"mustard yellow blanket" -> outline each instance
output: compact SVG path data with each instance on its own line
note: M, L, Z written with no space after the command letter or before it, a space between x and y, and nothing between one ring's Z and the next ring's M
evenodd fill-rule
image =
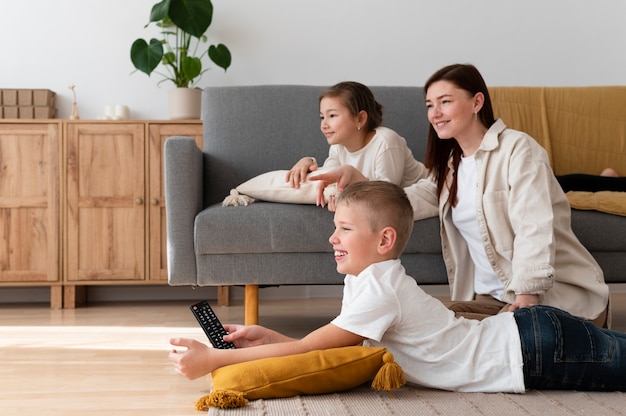
M605 167L612 167L622 174L626 169L626 86L593 86L589 87L493 87L489 88L495 116L501 118L508 127L526 132L539 142L547 150L551 165L556 175L576 173L599 174Z

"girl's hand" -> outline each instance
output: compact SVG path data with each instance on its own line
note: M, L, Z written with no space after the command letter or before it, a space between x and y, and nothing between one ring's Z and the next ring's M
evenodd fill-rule
M352 183L369 180L361 172L351 165L343 165L327 172L315 175L311 175L308 180L320 181L321 185L316 188L317 192L316 204L325 207L324 188L332 184L337 183L337 193L342 192L345 187Z
M301 183L307 180L306 179L308 174L318 169L318 166L314 158L310 157L304 157L293 166L288 172L285 179L290 185L293 188L299 188Z
M328 199L328 208L327 206L328 211L333 212L337 211L336 210L336 195L330 195Z

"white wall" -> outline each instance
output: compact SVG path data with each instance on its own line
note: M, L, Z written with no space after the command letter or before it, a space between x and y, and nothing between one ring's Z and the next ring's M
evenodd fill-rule
M301 84L329 85L341 80L352 79L371 85L422 85L429 75L443 65L456 62L471 62L478 66L489 85L626 85L626 2L620 0L222 0L214 0L214 22L209 31L212 42L224 42L233 53L233 63L227 74L215 66L198 85ZM132 118L167 118L167 83L157 87L157 78L135 73L129 58L130 45L138 37L147 38L157 30L143 29L155 0L38 0L18 1L0 0L3 22L0 28L0 88L49 88L57 93L58 118L68 118L72 100L69 84L75 84L81 119L92 119L102 115L105 104L125 104L131 107Z

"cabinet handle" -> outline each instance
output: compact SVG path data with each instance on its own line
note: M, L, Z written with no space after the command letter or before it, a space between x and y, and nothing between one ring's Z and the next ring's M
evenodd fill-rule
M143 199L141 197L137 197L135 200L136 205L142 205L143 203Z
M153 198L151 201L152 205L156 206L159 205L159 200L157 198Z

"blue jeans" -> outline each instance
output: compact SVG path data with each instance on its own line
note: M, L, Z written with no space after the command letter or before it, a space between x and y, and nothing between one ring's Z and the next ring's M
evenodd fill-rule
M590 322L553 307L540 305L527 308L523 308L513 312L520 333L522 353L524 365L523 370L526 389L590 390L601 391L626 391L626 334L598 327Z

